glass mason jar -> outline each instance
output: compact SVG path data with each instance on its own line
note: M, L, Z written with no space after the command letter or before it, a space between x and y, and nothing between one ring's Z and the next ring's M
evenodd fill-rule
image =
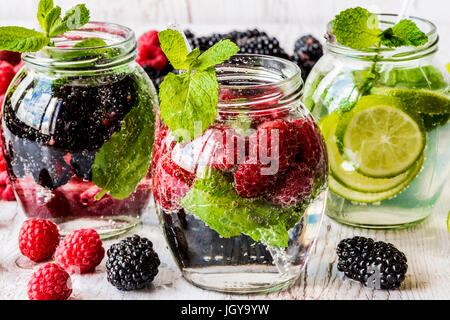
M328 25L326 53L314 67L305 84L304 102L315 118L320 120L319 124L327 144L330 168L329 192L326 212L328 216L342 223L369 228L399 228L411 226L425 219L432 211L444 187L450 168L450 126L448 120L450 115L449 74L436 58L438 46L438 36L435 26L427 20L411 17L418 27L428 35L428 43L419 47L380 48L358 51L338 44L332 34L332 23ZM379 14L381 29L392 26L398 18L395 14Z
M267 56L238 54L216 68L219 84L218 114L213 124L208 127L204 133L188 143L178 143L177 138L183 133L171 132L161 119L158 123L152 162L153 193L161 224L173 255L186 280L202 288L219 291L243 293L276 290L291 284L298 278L319 231L326 199L327 165L326 149L320 131L300 100L303 85L299 68L287 60Z
M68 32L64 36L54 39L55 46L46 48L36 53L23 54L24 67L16 76L6 95L3 109L2 126L3 150L12 185L17 199L27 217L39 217L53 220L59 225L62 235L81 227L95 228L103 237L116 235L129 229L137 224L151 197L151 177L144 178L133 193L123 200L114 199L108 193L99 200L94 199L101 189L92 182L92 167L96 154L105 142L109 140L112 134L120 130L124 117L135 106L145 103L157 107L157 94L149 78L135 61L137 43L133 32L126 27L105 23L89 23L79 30ZM75 44L86 38L100 38L108 45L100 48L75 48Z

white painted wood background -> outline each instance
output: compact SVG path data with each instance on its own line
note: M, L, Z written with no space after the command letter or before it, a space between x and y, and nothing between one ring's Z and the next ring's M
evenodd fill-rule
M154 209L150 208L144 216L144 223L135 232L150 238L154 243L163 265L152 286L148 290L124 293L114 289L106 280L104 260L93 275L73 275L74 289L72 299L271 299L450 299L450 235L446 229L446 219L450 204L450 182L431 217L421 224L410 229L393 231L374 231L344 227L325 217L319 237L309 262L295 286L285 291L270 294L241 296L220 294L199 289L189 284L181 278L169 252L160 228L157 224ZM148 29L164 27L168 22L176 22L200 33L257 27L277 36L286 50L291 51L296 37L309 32L319 37L324 33L325 25L336 13L345 8L361 5L375 12L397 12L401 6L401 1L298 0L65 0L55 0L64 9L82 1L90 8L94 20L116 22L133 28L138 36ZM363 287L358 283L345 279L336 269L335 247L340 240L355 235L362 235L393 243L407 255L409 267L406 279L400 290L388 291L378 291ZM16 267L15 262L19 255L17 244L18 231L24 219L23 214L18 211L15 203L0 202L0 299L26 299L26 286L33 269L22 270ZM450 0L416 0L411 13L431 20L437 24L440 35L440 57L450 63L450 42L448 38L450 31ZM18 25L35 26L35 0L0 0L0 25ZM107 249L116 240L105 241Z

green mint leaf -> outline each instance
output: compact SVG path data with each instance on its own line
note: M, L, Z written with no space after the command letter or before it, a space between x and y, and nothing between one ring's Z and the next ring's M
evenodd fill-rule
M190 52L187 56L184 62L188 65L190 65L200 56L201 52L199 48L196 48Z
M255 241L261 241L265 244L274 247L288 247L288 234L287 229L293 225L286 227L286 221L290 217L290 213L275 207L266 200L258 199L253 200L242 198L237 195L232 184L222 174L215 170L211 169L206 172L206 178L197 178L192 189L186 195L181 201L184 208L199 218L223 237L228 238L242 234L248 235ZM296 223L300 220L301 215L296 217Z
M20 52L33 52L38 51L49 43L49 38L46 37L45 34L40 32L21 27L16 27L13 26L9 27L0 27L0 50L6 50Z
M55 23L51 28L49 34L50 38L58 35L63 34L68 31L77 29L89 22L90 16L89 10L85 6L84 4L78 4L67 11L63 19L59 19Z
M427 35L421 31L413 21L407 19L403 19L392 27L385 30L380 35L382 44L388 47L413 46L419 46L425 44L428 40Z
M61 19L61 8L58 6L55 7L49 11L45 17L44 25L43 29L47 35L50 34L50 30L55 23Z
M96 155L92 169L93 179L94 183L102 189L95 199L100 200L108 191L112 197L118 199L123 199L129 196L134 191L141 180L146 176L150 163L154 137L154 125L155 117L153 109L154 101L151 100L148 94L148 88L145 83L141 83L138 92L138 103L124 118L120 132L114 133L108 141L104 143Z
M54 5L53 0L40 0L38 7L37 18L42 29L45 31L47 26L46 21L46 17L49 12L54 8Z
M192 65L192 69L199 70L205 70L210 68L227 60L234 55L239 51L239 47L230 40L221 40L203 53L198 58Z
M354 49L363 49L375 46L380 40L379 36L381 32L379 25L377 16L365 9L360 7L352 8L343 11L338 14L333 21L333 33L339 43Z
M164 122L170 129L179 142L187 142L202 134L214 121L217 114L218 92L218 83L214 68L212 68L204 71L197 71L190 74L186 73L178 75L170 73L166 76L160 87L159 95L160 99L160 113Z
M74 45L74 48L93 48L106 46L107 44L104 40L97 38L89 38L81 41Z
M185 41L183 37L179 32L175 30L168 29L158 33L160 44L163 51L170 62L175 69L185 70L189 69L189 63L186 63L186 59L188 55L188 50Z

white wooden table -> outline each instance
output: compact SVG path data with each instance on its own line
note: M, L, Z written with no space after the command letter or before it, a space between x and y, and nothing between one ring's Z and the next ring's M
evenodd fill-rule
M295 285L285 291L260 295L230 295L206 291L193 286L183 279L173 260L157 221L153 205L149 208L143 218L143 224L136 228L133 232L151 239L162 263L159 274L149 288L141 291L121 292L110 285L106 279L105 258L94 274L72 275L73 289L72 299L197 299L201 300L218 299L380 299L450 299L450 235L446 228L447 211L450 207L450 183L447 187L431 216L421 224L410 229L390 231L376 231L345 227L325 217L318 240L309 261ZM399 290L386 291L367 288L357 282L347 279L336 269L337 259L335 252L336 245L340 240L355 235L361 235L392 243L406 254L409 266L405 281ZM22 269L17 267L16 261L20 256L17 239L20 227L25 217L18 209L16 202L0 202L0 299L27 299L26 286L34 269ZM103 242L106 249L118 238Z

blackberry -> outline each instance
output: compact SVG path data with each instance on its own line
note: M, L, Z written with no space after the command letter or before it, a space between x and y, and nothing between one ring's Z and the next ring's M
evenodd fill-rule
M305 75L304 80L315 64L323 54L323 49L321 43L315 38L311 35L304 35L298 39L295 43L294 50L294 54L290 59L303 68Z
M338 245L336 251L339 258L337 268L350 278L373 288L390 289L398 288L405 278L408 266L405 254L400 251L391 244L380 241L375 242L373 239L362 237L356 237L342 240Z
M70 164L73 172L76 176L83 179L88 181L92 181L92 166L94 162L97 151L90 152L73 153L71 156Z
M153 245L151 241L146 238L135 235L122 240L118 243L112 245L107 252L108 259L106 263L107 273L107 281L120 290L126 291L131 290L141 289L151 282L157 274L160 261L157 254L153 249Z
M143 68L152 81L156 89L159 90L159 87L162 82L163 81L165 76L170 72L174 70L171 64L169 64L171 63L167 64L165 68L161 70L157 70L154 68L150 66L146 66Z
M203 52L221 40L228 39L236 43L240 49L240 53L265 54L279 57L288 58L288 56L280 46L279 41L274 37L268 36L266 32L255 29L248 29L250 30L240 31L235 30L227 33L222 34L214 33L208 36L197 37L190 31L186 29L185 33L191 47L194 48L198 48Z
M280 46L279 41L274 37L270 37L266 35L258 35L260 36L253 37L247 38L249 37L242 38L237 41L237 44L240 49L240 53L259 54L268 55L285 58L288 58L288 56L285 52Z

